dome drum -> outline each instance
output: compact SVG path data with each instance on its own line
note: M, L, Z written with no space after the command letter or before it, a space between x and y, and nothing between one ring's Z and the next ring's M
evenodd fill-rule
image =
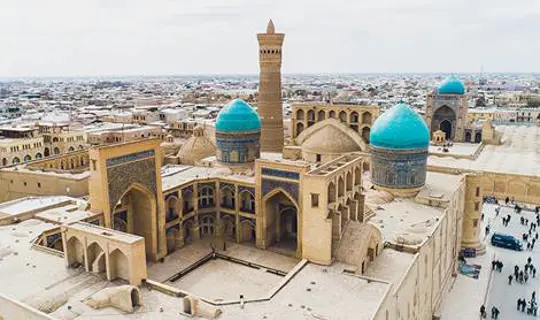
M390 189L417 189L425 185L427 157L428 153L427 149L422 151L417 149L391 150L383 148L371 147L371 176L372 182L377 186Z
M242 165L253 163L256 159L260 157L260 131L255 132L237 133L231 132L216 132L217 160L221 163L229 166Z
M216 121L216 130L215 134L216 140L216 155L218 162L228 166L244 166L253 164L255 160L260 157L260 149L261 123L260 118L256 111L249 105L240 99L235 99L222 109L219 114Z
M371 147L371 175L372 183L378 188L403 196L412 196L424 186L426 178L426 172L427 160L430 137L429 130L423 119L412 109L408 105L401 103L387 111L375 121L370 135Z

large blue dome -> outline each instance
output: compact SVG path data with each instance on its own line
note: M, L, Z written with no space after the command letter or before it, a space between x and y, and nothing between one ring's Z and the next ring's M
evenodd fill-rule
M463 83L459 78L453 76L449 76L451 77L446 78L444 82L440 84L437 90L438 94L452 94L463 95L465 92L465 87Z
M215 125L216 131L226 132L245 131L253 131L260 130L261 126L260 118L257 112L247 103L240 99L236 99L232 101L219 112Z
M401 103L388 110L376 119L371 129L370 138L370 144L376 147L392 149L423 149L428 148L430 139L429 129L420 115L406 104Z

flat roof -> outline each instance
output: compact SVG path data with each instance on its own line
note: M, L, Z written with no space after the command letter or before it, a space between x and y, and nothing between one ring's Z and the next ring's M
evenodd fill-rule
M498 146L492 145L486 145L480 154L475 160L465 159L457 159L450 157L446 157L432 156L428 157L428 165L470 170L486 171L534 176L540 176L540 126L512 126L504 125L502 126L496 126L496 130L501 131L503 135L502 140L502 144Z
M239 183L254 184L255 182L255 177L246 175L234 174L230 174L230 169L218 167L204 167L180 165L169 165L164 172L162 169L162 187L164 191L201 178L212 178L223 177L229 179L238 181Z
M223 312L220 318L225 319L263 319L266 315L266 319L350 319L353 314L355 319L362 320L373 319L379 307L391 286L387 283L369 280L361 277L344 273L338 263L327 267L308 263L303 269L290 280L270 301L258 303L248 304L243 309L238 305L230 305L222 306Z
M81 222L76 222L76 223L69 225L68 228L72 229L86 232L98 236L105 236L111 239L115 239L122 242L131 244L140 241L144 241L144 238L140 236L106 228L89 223Z
M52 196L48 197L28 197L14 200L0 204L0 214L12 215L16 215L45 208L52 206L70 202L85 204L86 201L75 198L64 196Z
M415 254L397 251L386 247L377 257L374 261L369 264L365 272L366 276L387 281L393 284L395 289L399 284L409 268L414 261Z

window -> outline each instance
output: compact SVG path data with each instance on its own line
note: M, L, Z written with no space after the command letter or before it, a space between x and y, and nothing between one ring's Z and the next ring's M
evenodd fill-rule
M478 225L478 219L474 219L473 222L473 226L475 229Z
M312 192L311 197L311 207L318 207L319 205L319 194L313 194Z
M316 162L321 162L321 154L316 154Z
M96 160L92 160L92 170L94 171L98 170L96 168Z
M38 182L37 185L38 188L41 188L41 183Z
M480 195L480 188L478 187L476 187L476 197L479 197Z
M478 211L479 209L479 202L476 202L475 205L475 211Z
M27 186L27 182L23 182L23 185L26 186Z

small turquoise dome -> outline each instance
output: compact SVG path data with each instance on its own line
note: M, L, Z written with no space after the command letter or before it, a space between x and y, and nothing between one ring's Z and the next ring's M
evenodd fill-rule
M444 82L440 84L437 90L438 94L454 94L463 95L465 92L465 87L463 83L459 78L453 76L449 76L451 77L446 78Z
M371 128L370 139L370 144L376 147L392 149L423 149L428 148L430 140L430 135L429 130L422 117L407 104L401 103L384 112L380 117L378 117Z
M219 112L215 125L216 131L226 132L245 131L253 131L260 130L261 126L260 118L257 112L247 103L240 99L236 99L232 101Z

